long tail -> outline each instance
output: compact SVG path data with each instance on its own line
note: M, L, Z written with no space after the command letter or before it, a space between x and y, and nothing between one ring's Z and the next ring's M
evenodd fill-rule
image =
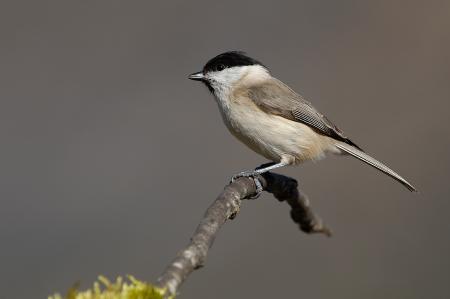
M396 180L402 184L412 192L417 192L416 188L398 174L382 163L371 157L362 151L350 145L343 142L338 142L334 145L344 152L349 154L358 159L379 170L384 173Z

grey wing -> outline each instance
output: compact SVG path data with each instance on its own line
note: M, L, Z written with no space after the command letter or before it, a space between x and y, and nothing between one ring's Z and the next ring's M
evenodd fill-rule
M327 118L316 110L311 104L296 93L286 85L277 79L272 79L261 84L250 87L248 97L261 109L266 112L284 117L288 119L306 124L320 133L353 146L361 150L362 149L345 136L342 131Z

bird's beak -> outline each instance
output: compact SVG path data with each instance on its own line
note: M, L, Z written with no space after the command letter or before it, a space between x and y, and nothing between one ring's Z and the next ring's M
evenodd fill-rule
M203 74L203 72L197 72L195 73L194 73L188 76L189 79L197 81L203 81L205 78Z

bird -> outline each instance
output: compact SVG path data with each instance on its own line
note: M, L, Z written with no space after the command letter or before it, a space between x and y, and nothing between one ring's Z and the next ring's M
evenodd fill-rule
M332 122L309 102L280 80L274 77L265 65L241 51L229 51L220 54L207 61L202 70L189 75L189 79L202 82L213 95L218 105L223 121L231 134L255 152L272 161L253 170L240 172L232 177L232 181L240 177L248 177L253 178L256 186L256 197L262 192L262 183L257 179L259 175L268 171L288 165L298 165L308 161L317 161L329 154L349 155L373 167L396 180L412 192L418 191L414 186L401 176L381 162L370 156L360 147L351 140Z

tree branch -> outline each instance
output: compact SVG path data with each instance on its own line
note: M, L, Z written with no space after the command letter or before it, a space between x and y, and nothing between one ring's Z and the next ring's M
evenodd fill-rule
M204 216L194 233L188 246L179 252L177 256L161 275L158 279L156 286L168 289L168 296L174 296L177 292L190 273L204 265L209 249L212 245L217 234L221 226L229 219L233 219L239 211L242 200L250 197L255 194L256 188L252 179L242 177L225 187L223 191L206 211ZM322 233L331 237L331 231L326 227L318 216L314 214L310 206L307 196L297 189L298 185L296 180L289 177L278 174L268 172L261 175L259 178L265 191L271 193L280 201L285 201L291 206L291 217L301 230L307 233Z

